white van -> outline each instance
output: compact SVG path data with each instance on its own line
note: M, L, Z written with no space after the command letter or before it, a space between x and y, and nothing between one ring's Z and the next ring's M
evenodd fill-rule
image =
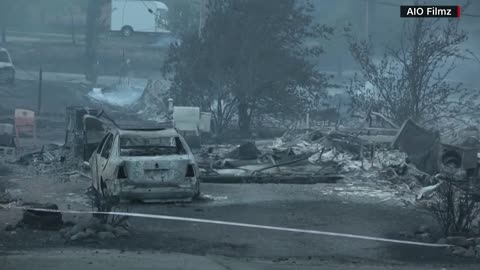
M168 7L162 2L157 1L125 0L112 0L112 6L110 28L111 31L120 31L124 37L130 37L134 32L151 33L169 33L167 26L168 26L167 17Z

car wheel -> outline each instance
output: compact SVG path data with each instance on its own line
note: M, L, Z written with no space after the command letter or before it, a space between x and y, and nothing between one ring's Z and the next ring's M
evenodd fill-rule
M129 26L124 26L121 30L123 36L126 37L130 37L133 33L133 28Z

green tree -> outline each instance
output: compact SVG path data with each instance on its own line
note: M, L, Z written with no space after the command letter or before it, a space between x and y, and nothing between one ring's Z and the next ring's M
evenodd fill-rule
M249 133L251 121L255 114L271 113L277 111L292 113L302 112L319 100L324 93L327 77L317 71L314 64L307 60L324 52L319 45L307 45L320 43L308 41L329 37L334 32L331 28L313 23L311 13L313 6L294 0L237 0L217 1L209 0L207 17L200 38L196 33L184 36L181 43L172 46L164 70L173 76L171 92L179 103L200 106L214 113L214 118L223 123L228 122L235 113L238 117L238 126L242 132Z
M181 35L184 33L190 33L197 32L199 28L199 24L200 12L201 4L203 0L165 0L163 1L169 9L167 14L168 18L168 24L169 30L176 35Z

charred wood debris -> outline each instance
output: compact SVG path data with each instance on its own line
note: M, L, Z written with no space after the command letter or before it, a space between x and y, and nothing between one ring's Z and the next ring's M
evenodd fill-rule
M445 183L452 184L459 190L473 194L474 201L480 201L479 158L479 139L478 129L471 127L457 130L453 133L433 131L420 126L411 120L407 120L400 128L367 128L323 127L316 129L290 129L280 137L273 140L244 140L239 145L223 144L210 144L206 141L193 151L201 172L202 183L213 183L236 184L244 183L271 184L315 184L319 183L334 184L345 179L360 179L380 185L387 185L402 194L408 194L403 201L406 206L422 207L434 201L439 190ZM47 144L43 146L37 151L17 154L15 160L2 155L0 166L0 175L5 174L11 165L25 167L34 174L53 174L67 182L72 177L90 178L89 172L83 165L92 147L84 136L89 132L83 124L86 116L98 120L97 131L102 132L115 127L113 120L101 111L82 107L68 107L67 112L67 125L64 145ZM129 232L124 225L111 226L95 219L87 224L66 224L62 230L62 235L71 241L87 238L103 239L128 236ZM480 234L478 224L474 224L474 229L478 238L463 236L450 236L437 241L455 245L451 252L458 255L467 255L480 244ZM0 147L15 148L13 132L6 132L4 127ZM416 233L406 233L411 237L423 240L430 237L429 229L420 227ZM48 225L57 226L62 223L61 216L55 215L51 216L42 215ZM25 211L24 219L16 226L27 226L37 213L30 211ZM15 200L1 189L0 196L1 203L8 203ZM57 206L48 206L53 209Z
M324 127L317 129L290 129L280 137L273 140L245 140L238 145L205 143L193 150L202 173L202 182L219 183L284 183L297 184L334 183L352 174L359 175L364 174L373 180L379 178L386 180L399 188L404 188L417 194L417 199L429 197L439 185L445 175L453 176L459 186L470 189L475 193L479 193L480 182L478 178L478 153L480 144L478 140L478 130L469 127L454 134L443 134L423 128L411 120L407 120L399 129L373 128ZM90 127L101 133L115 127L110 118L100 110L82 107L68 107L67 112L67 124L64 145L50 144L41 146L40 150L24 153L19 153L14 160L2 156L2 168L12 164L23 165L33 168L34 174L59 174L67 177L77 174L88 177L88 173L82 165L89 157L88 149L92 147L85 137L88 132L83 125L84 116L89 116L99 122ZM0 147L14 147L14 134L3 133Z

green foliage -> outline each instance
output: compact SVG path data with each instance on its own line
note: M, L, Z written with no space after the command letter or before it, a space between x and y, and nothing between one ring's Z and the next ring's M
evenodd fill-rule
M198 32L199 28L200 9L202 0L163 0L169 9L168 14L168 18L169 30L176 35L181 35L185 33L189 33Z
M271 113L279 111L297 114L321 99L327 78L318 72L313 64L308 61L310 57L315 57L323 53L322 47L318 45L321 38L328 38L333 32L332 28L313 23L311 12L313 7L308 4L302 5L296 0L229 0L227 1L210 1L207 7L205 23L200 37L195 34L184 35L181 43L172 46L165 67L165 72L173 76L173 84L170 90L177 104L196 105L215 113L219 113L219 106L225 112L225 102L230 112L232 103L237 105L240 128L248 130L253 113Z

